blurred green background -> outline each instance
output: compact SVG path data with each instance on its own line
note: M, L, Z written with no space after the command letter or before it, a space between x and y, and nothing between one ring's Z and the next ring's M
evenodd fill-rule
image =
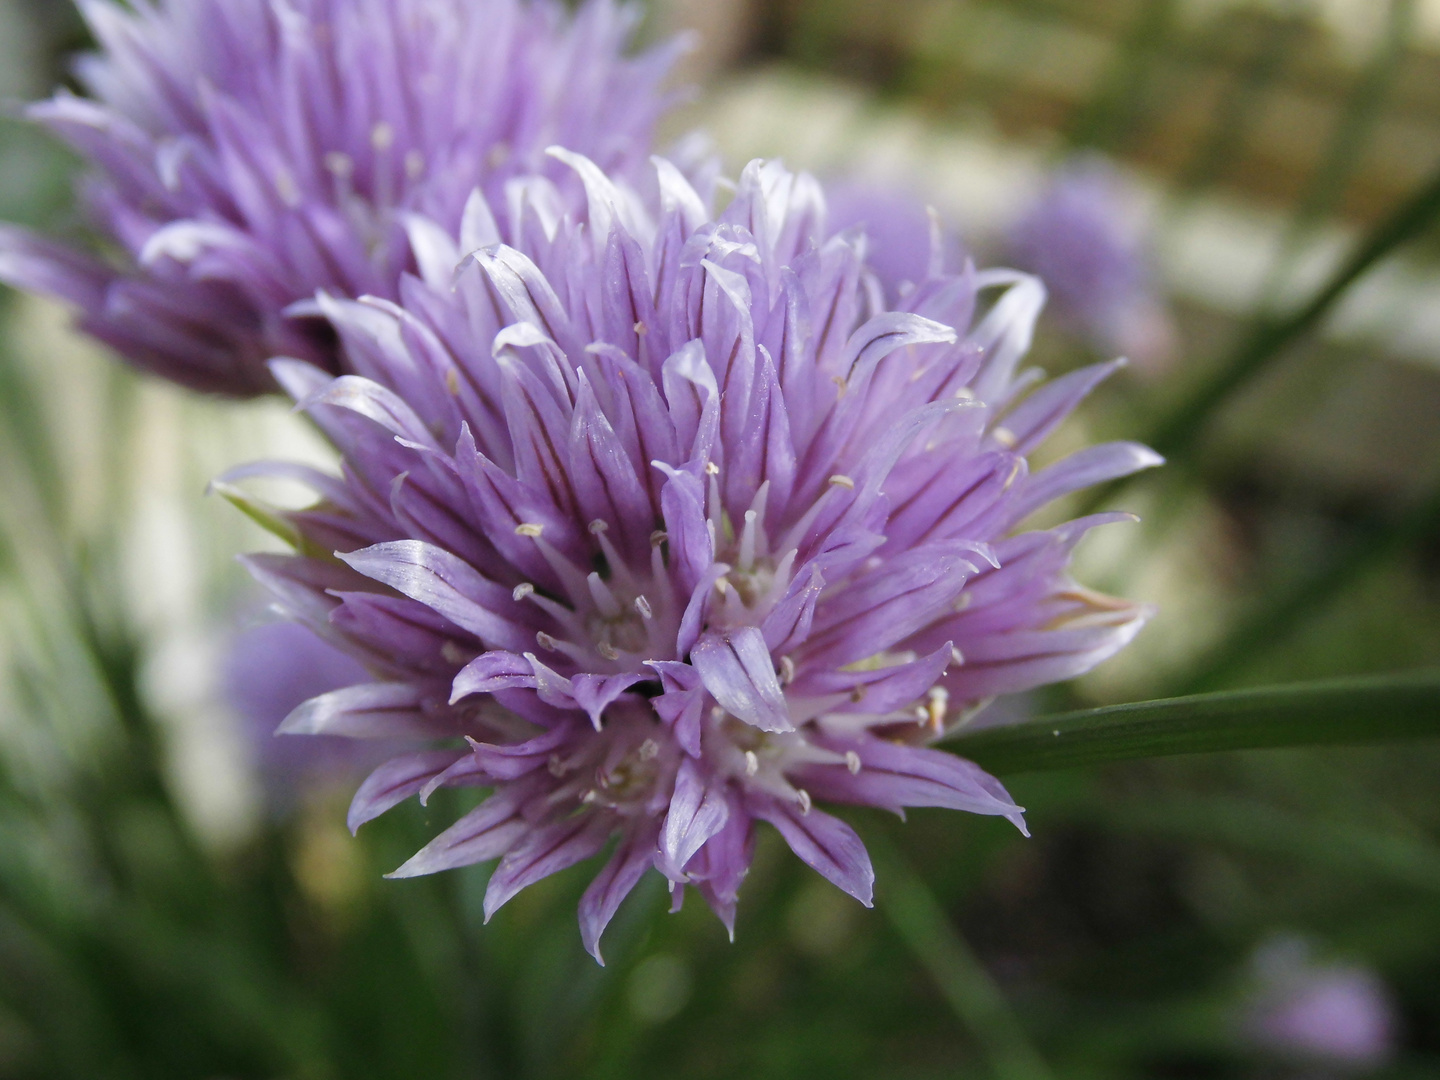
M64 312L12 293L0 300L0 1078L692 1077L1081 1078L1440 1077L1440 746L1251 752L1004 778L1028 812L1032 840L991 819L919 810L906 822L850 814L878 859L877 908L861 909L763 836L732 944L698 903L669 917L658 878L636 892L610 932L603 971L583 953L573 919L584 870L534 885L482 928L485 867L400 883L381 878L457 812L445 799L399 809L350 839L342 820L352 781L328 771L282 792L224 694L224 662L238 630L263 617L232 556L267 541L203 485L228 466L263 455L330 463L325 445L280 404L221 405L134 377L68 329ZM646 32L702 31L685 73L700 89L672 129L707 128L733 171L754 155L778 155L833 180L898 186L934 206L974 252L987 258L1054 168L1081 151L1105 154L1118 166L1171 328L1165 346L1106 385L1057 441L1062 447L1101 437L1158 438L1172 465L1104 498L1145 518L1081 549L1082 581L1159 603L1162 612L1128 652L1083 681L1010 706L1017 715L1208 689L1440 665L1440 241L1427 208L1384 232L1440 167L1440 2L1422 0L676 0L654 4ZM1347 1062L1269 1045L1254 1032L1256 1012L1284 988L1276 956L1295 978L1365 971L1395 1032L1372 1060ZM85 41L80 21L62 0L0 0L0 94L13 102L45 93ZM63 232L77 230L65 154L15 120L0 120L0 217ZM1053 373L1096 359L1092 345L1046 317L1033 356ZM1374 236L1395 241L1303 323L1293 319Z

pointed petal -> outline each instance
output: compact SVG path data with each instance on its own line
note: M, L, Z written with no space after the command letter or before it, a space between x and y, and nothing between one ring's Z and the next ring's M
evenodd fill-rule
M537 682L529 663L521 654L499 650L490 650L478 656L464 667L454 678L450 700L452 704L471 694L480 693L493 693L499 690L518 688L535 688Z
M723 634L710 633L702 636L691 651L691 662L699 673L707 690L725 710L745 722L766 731L783 732L794 730L770 654L761 631L754 627L743 627Z
M1007 818L1024 833L1023 808L1018 807L1000 782L976 765L953 754L925 747L900 745L868 737L852 743L829 739L822 744L838 753L852 751L859 756L860 768L853 772L845 765L810 765L793 771L792 782L803 785L814 796L837 802L874 806L897 811L904 807L933 806Z
M533 827L516 816L520 792L517 787L495 793L439 835L399 868L386 876L390 878L405 878L425 875L489 860L505 854L532 831Z
M427 605L458 626L475 634L490 647L521 651L533 644L533 632L497 612L516 606L506 590L485 578L462 560L447 551L422 541L405 540L379 544L354 552L341 554L340 558L357 571Z
M587 951L604 967L599 947L600 938L623 900L633 889L653 863L655 847L653 827L639 826L625 834L609 860L587 889L580 901L579 914L582 941Z
M730 814L724 779L706 775L694 759L686 758L682 762L676 776L674 789L659 840L660 856L656 866L672 881L686 881L685 867L704 844L724 827Z
M752 815L775 826L792 850L801 860L868 907L872 906L874 873L868 854L858 835L844 822L815 808L804 814L798 808L769 797L752 797L746 805Z
M429 738L451 734L443 725L426 717L422 710L422 694L416 686L402 683L367 683L338 690L310 699L291 712L277 730L280 735L327 735L369 739L402 737Z
M443 772L466 754L452 750L437 750L404 755L389 760L373 771L360 786L351 802L347 817L347 826L353 834L363 825L421 790L429 780Z
M595 813L583 813L558 822L533 828L521 843L509 850L491 877L484 899L484 913L486 922L510 899L527 886L596 854L603 846L611 828L610 820Z

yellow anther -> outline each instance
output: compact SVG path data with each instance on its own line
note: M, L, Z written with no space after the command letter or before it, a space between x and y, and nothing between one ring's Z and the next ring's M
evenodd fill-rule
M944 728L944 720L946 715L949 695L945 687L932 687L928 694L929 702L927 711L929 723L935 733L940 734Z

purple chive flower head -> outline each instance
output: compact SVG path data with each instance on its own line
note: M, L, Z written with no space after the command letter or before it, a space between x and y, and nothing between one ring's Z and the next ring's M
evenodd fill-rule
M873 869L858 836L820 803L946 807L1023 821L1005 788L973 764L927 745L992 696L1078 675L1125 645L1147 617L1147 608L1082 589L1065 572L1073 546L1108 514L1026 532L1031 512L1076 489L1156 464L1155 454L1130 442L1094 446L1032 473L1025 457L1115 365L1101 364L1042 386L1016 373L1044 295L1037 280L1009 271L928 276L891 311L861 259L862 237L829 234L819 185L774 163L747 166L727 207L717 215L674 166L657 158L659 203L648 205L580 156L556 151L584 179L589 204L574 216L549 217L544 200L513 203L510 247L479 235L426 252L427 281L407 281L404 308L383 302L325 302L354 374L338 378L303 362L277 361L276 375L344 454L344 479L312 476L322 501L276 526L298 538L303 555L254 557L251 568L289 610L365 662L376 681L309 701L285 722L288 732L440 738L447 744L387 762L359 788L349 818L354 828L408 797L446 786L488 788L492 793L395 872L403 878L499 857L484 902L488 916L528 884L614 846L580 904L582 936L591 952L620 901L651 867L670 880L676 905L692 886L731 928L758 821L773 826L802 860L867 905Z
M1313 961L1306 942L1288 937L1271 943L1257 952L1254 966L1258 986L1249 1004L1244 1030L1250 1042L1275 1054L1344 1068L1367 1069L1385 1065L1395 1054L1397 1031L1395 1009L1390 993L1374 972L1360 965Z
M89 97L62 92L29 113L76 148L90 165L82 193L107 258L60 245L14 228L0 228L0 280L75 303L85 329L143 369L200 390L247 396L275 388L264 363L277 353L299 356L336 371L338 357L322 319L296 319L291 306L323 290L339 295L395 297L401 273L413 268L412 235L420 219L454 234L477 185L495 207L520 196L509 181L538 174L563 182L566 172L542 153L554 141L574 146L617 175L635 177L646 162L654 123L668 101L659 90L674 48L627 59L622 53L639 13L608 0L587 0L571 18L556 0L158 0L78 0L101 51L82 59L76 72Z
M1133 210L1134 193L1113 166L1097 155L1075 159L1054 172L1044 189L1009 230L1004 245L1005 255L1014 265L1043 278L1059 316L1101 352L1118 352L1148 366L1163 363L1173 348L1173 331L1157 292L1143 232L1136 226Z

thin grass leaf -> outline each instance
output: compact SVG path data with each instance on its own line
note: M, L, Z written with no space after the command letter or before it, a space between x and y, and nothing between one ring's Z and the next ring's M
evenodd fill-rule
M1157 799L1153 797L1095 808L1097 820L1108 828L1126 832L1179 838L1204 843L1221 843L1233 849L1299 862L1353 878L1364 878L1432 893L1440 893L1440 847L1425 839L1329 816L1323 817L1279 808L1252 798L1208 794L1202 797L1181 794Z
M1179 6L1176 0L1150 0L1135 18L1134 24L1088 105L1079 113L1068 134L1068 140L1074 147L1093 147L1113 152L1131 138L1146 113L1153 110L1154 77L1167 59L1167 48L1174 34Z
M1051 1080L1055 1075L1029 1040L1025 1028L984 966L924 882L896 848L872 829L866 836L866 844L877 865L880 887L879 906L917 962L928 972L948 1004L987 1058L992 1073L999 1080Z
M1369 234L1310 300L1287 316L1262 315L1224 361L1216 365L1208 380L1169 413L1144 441L1173 463L1187 456L1211 418L1235 391L1248 383L1289 347L1313 330L1328 315L1350 288L1386 257L1411 240L1417 239L1440 218L1440 168L1417 191ZM1106 504L1126 481L1121 479L1094 490L1081 509L1084 513Z
M1268 309L1290 276L1305 239L1314 227L1336 208L1349 188L1350 180L1363 162L1366 146L1376 132L1382 112L1398 77L1415 22L1416 0L1391 0L1385 31L1346 100L1321 162L1312 171L1292 216L1268 282L1261 295L1261 309Z
M1440 671L1430 671L1287 685L1141 702L1069 713L1022 724L959 735L948 740L947 747L994 772L1008 773L1092 766L1117 761L1195 753L1333 744L1361 744L1394 740L1440 737Z
M1220 686L1253 660L1288 639L1368 571L1440 529L1440 486L1393 523L1371 522L1312 571L1294 580L1278 584L1257 602L1250 614L1230 629L1226 636L1194 666L1193 672L1180 689L1185 693L1199 693Z

